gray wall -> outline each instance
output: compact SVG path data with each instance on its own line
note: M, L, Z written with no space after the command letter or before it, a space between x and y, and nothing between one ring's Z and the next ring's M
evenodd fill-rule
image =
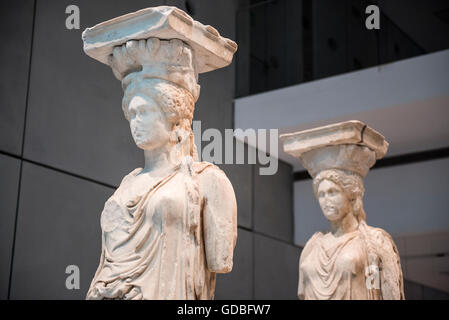
M4 43L0 56L0 204L0 299L83 299L99 261L101 241L99 219L104 203L118 185L124 175L143 164L142 154L134 144L121 110L121 88L110 69L88 57L82 51L81 31L102 21L146 7L164 4L175 5L182 9L186 8L185 1L35 0L2 1L0 5L0 30ZM239 213L239 236L234 258L234 269L232 273L218 276L216 294L217 299L250 299L255 298L292 299L296 297L297 275L296 267L301 249L293 245L293 220L291 167L281 162L279 175L264 178L258 174L258 165L222 165L236 191ZM229 67L200 76L201 95L195 109L195 120L202 120L202 129L215 128L222 130L233 126L233 105L235 81L235 63ZM193 18L217 28L221 34L236 40L236 14L238 1L189 0ZM70 4L78 5L81 12L81 30L66 30L65 25L65 7ZM81 275L81 289L68 291L65 286L67 265L78 265Z

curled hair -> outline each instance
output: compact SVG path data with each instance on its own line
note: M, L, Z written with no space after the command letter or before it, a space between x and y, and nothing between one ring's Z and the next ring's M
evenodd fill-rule
M190 92L174 83L159 79L152 78L150 79L142 79L139 81L131 81L125 88L125 93L122 107L126 118L129 119L128 109L129 101L135 94L141 92L149 96L155 100L161 108L167 120L172 124L178 124L185 129L190 128L192 123L194 107L194 99Z
M327 180L331 181L342 188L345 194L351 202L354 215L360 223L361 220L366 221L366 215L364 211L362 201L364 193L364 189L363 182L362 178L357 174L347 171L336 169L331 169L322 171L314 178L313 183L313 187L316 198L318 193L318 188L320 184L323 180Z

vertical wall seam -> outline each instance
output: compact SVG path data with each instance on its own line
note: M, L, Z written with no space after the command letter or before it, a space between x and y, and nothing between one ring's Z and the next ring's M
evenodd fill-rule
M27 88L26 93L25 107L22 142L21 148L20 163L19 176L17 197L16 206L16 212L14 221L13 238L10 256L10 264L9 277L7 299L9 300L11 296L12 278L14 262L15 248L17 232L17 227L21 189L23 166L23 162L25 138L27 119L28 106L29 102L30 87L31 69L34 40L35 23L36 17L36 12L37 0L33 0L33 8L32 23L30 44L28 66Z
M254 164L250 166L252 167L251 174L251 218L252 250L252 299L255 299L255 292L256 274L256 270L255 249L256 251L255 244L254 224L255 212L255 208L254 204L255 200L255 175L256 165ZM250 152L249 147L248 145L248 152Z

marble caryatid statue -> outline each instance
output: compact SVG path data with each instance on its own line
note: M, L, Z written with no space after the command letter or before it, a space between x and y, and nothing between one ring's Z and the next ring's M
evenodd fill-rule
M145 166L134 170L124 177L119 187L107 201L101 214L102 250L99 265L87 294L88 299L214 299L216 273L229 273L233 266L233 253L237 236L237 214L236 201L232 185L224 173L212 163L199 162L191 127L195 103L199 96L198 74L229 65L237 48L234 42L221 36L214 28L199 23L182 11L174 7L163 6L145 9L104 22L85 30L83 34L84 50L90 56L110 66L115 76L121 81L124 94L122 106L125 117L129 122L132 136L137 146L144 151Z
M308 300L379 300L404 299L402 271L398 251L390 235L382 229L368 226L362 200L364 193L363 179L375 162L386 154L388 145L383 136L359 121L350 121L281 136L286 152L298 158L313 178L313 191L326 218L330 223L330 233L317 232L307 242L301 254L299 266L298 298Z

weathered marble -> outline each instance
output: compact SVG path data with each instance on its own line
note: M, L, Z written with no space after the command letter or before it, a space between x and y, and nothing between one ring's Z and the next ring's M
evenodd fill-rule
M327 233L316 232L306 244L300 256L298 294L299 299L311 300L344 299L353 300L378 299L404 299L402 271L398 251L390 235L382 229L368 226L362 200L364 192L363 179L375 162L386 154L389 145L383 136L359 121L348 121L305 131L280 136L286 152L298 158L313 178L314 193L326 218L330 221L331 231Z
M122 81L124 93L122 107L136 145L144 151L146 166L134 170L125 177L116 191L105 204L101 217L102 239L102 251L99 265L87 295L87 299L214 299L216 273L229 273L233 266L233 253L237 237L237 208L233 187L223 171L211 163L198 161L191 124L193 119L194 105L199 96L198 74L226 66L230 63L237 46L233 41L223 38L212 27L202 25L177 8L164 6L146 9L107 21L85 30L83 34L85 52L91 57L109 65L118 79Z
M230 64L238 45L232 40L222 37L216 29L209 25L204 25L194 20L182 10L171 6L161 6L159 7L142 9L136 12L127 14L99 24L87 29L83 32L84 50L89 56L101 62L109 65L109 59L115 48L124 44L129 41L135 41L156 38L163 40L178 39L188 44L195 52L195 60L197 72L202 73L224 67Z

